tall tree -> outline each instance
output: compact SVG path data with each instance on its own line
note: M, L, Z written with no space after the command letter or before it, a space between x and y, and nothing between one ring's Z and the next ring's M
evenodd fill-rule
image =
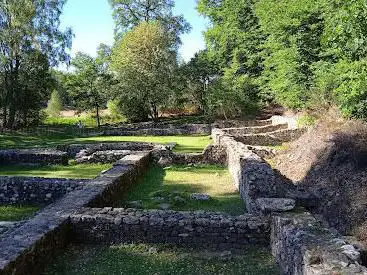
M126 117L132 120L145 120L148 116L154 120L159 117L159 108L166 103L171 90L170 87L173 72L176 67L176 54L170 50L170 42L164 30L158 22L144 23L140 24L136 27L124 34L121 40L117 42L113 50L111 67L116 73L119 81L118 90L116 97L119 98Z
M43 88L39 89L35 84L33 75L44 76L37 79L40 87L46 87L49 76L49 65L56 65L59 61L68 61L68 55L65 50L71 46L71 30L67 30L63 32L59 30L61 12L66 0L1 0L0 5L0 66L1 88L0 93L1 115L3 127L14 128L17 119L24 123L24 116L25 108L30 108L28 115L31 113L38 113L41 103L22 106L19 102L33 97L41 101L45 100L48 96Z
M208 113L208 96L209 86L211 86L212 82L218 74L218 69L214 63L209 60L207 51L203 50L195 54L195 55L188 63L184 64L180 67L180 71L186 84L182 96L186 97L186 101L188 101L193 104L197 106L199 112L206 114Z
M159 21L166 30L174 46L180 44L180 39L179 35L189 31L191 27L182 15L174 16L172 11L175 4L175 0L109 0L113 10L113 14L115 21L116 27L115 31L118 36L143 22Z
M80 110L84 111L95 110L97 126L100 127L100 109L105 106L109 95L109 89L112 82L112 76L108 71L103 61L103 57L94 58L87 54L79 52L71 63L75 70L74 73L69 76L67 82L67 88L71 97L73 98L74 106Z
M261 74L263 66L261 53L263 44L265 37L262 32L259 25L258 18L254 11L254 4L257 0L198 0L198 9L200 13L209 18L212 24L205 34L205 36L209 58L220 68L220 79L222 93L227 93L222 96L228 104L233 106L233 110L236 110L237 115L254 111L259 101L259 91L257 83L257 79ZM229 98L233 98L233 102L229 103Z

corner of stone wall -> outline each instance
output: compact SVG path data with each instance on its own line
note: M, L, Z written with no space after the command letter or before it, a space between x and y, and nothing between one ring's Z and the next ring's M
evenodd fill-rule
M360 252L353 246L349 244L339 235L326 228L309 213L304 212L302 213L286 213L273 216L271 226L271 244L272 252L281 266L283 273L291 275L296 274L367 274L367 269L360 264Z

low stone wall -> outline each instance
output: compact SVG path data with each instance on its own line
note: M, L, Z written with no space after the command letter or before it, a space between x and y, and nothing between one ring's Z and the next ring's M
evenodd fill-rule
M159 125L155 126L153 125L147 128L129 129L125 127L104 129L103 135L108 136L141 136L139 135L148 136L150 135L155 136L162 136L185 135L211 135L211 124L193 124L179 125L181 126L166 124L168 125Z
M216 122L211 125L215 128L223 129L226 128L230 128L249 127L256 127L267 126L272 125L272 119L269 119L265 120L250 120L246 121L236 120L220 120L214 121Z
M360 254L354 246L348 244L337 234L322 226L313 216L308 213L301 213L299 214L291 213L279 215L273 217L271 233L271 241L272 251L283 271L283 274L289 275L298 274L367 274L367 269L360 264Z
M195 247L217 249L243 249L246 244L269 244L269 224L268 219L249 215L235 216L230 216L217 213L193 212L187 212L152 210L120 209L103 208L101 209L85 209L82 213L72 216L71 220L73 227L73 236L75 236L77 242L93 244L108 243L106 244L133 242L162 243L176 244L191 247Z
M68 157L66 153L61 151L48 149L14 149L9 150L0 150L0 164L4 165L13 164L57 164L68 165Z
M186 165L195 164L199 165L202 164L219 165L223 166L227 164L227 157L226 148L221 146L215 145L210 145L201 153L175 153L170 150L158 150L153 153L154 159L159 164L163 166L167 166L175 164L178 165Z
M289 142L295 140L301 136L306 131L303 129L293 129L291 130L280 130L272 132L261 134L250 134L239 136L234 136L235 140L243 143L247 145L271 146L275 146L280 145L285 142Z
M70 236L69 217L83 208L89 205L112 204L112 200L122 190L126 190L126 186L135 181L135 177L139 174L149 161L150 154L127 156L117 163L113 168L94 179L89 181L82 189L67 194L62 198L42 209L31 219L1 236L0 241L0 274L5 275L27 274L28 275L39 274L43 267L53 255L56 250L65 246L70 240Z
M166 146L152 143L136 142L109 142L111 143L80 144L62 145L57 146L58 150L66 152L68 156L74 158L79 154L79 156L85 156L93 154L94 152L101 151L121 150L138 151L149 151L155 148L164 148Z
M224 133L235 136L239 136L251 134L258 134L271 132L288 129L288 125L286 124L279 124L275 125L260 126L252 127L231 128L221 129L225 132Z
M0 177L0 205L18 204L25 205L42 205L51 203L63 196L67 193L75 190L79 190L86 184L88 180L59 179L55 179L34 177Z
M249 146L237 141L231 136L225 134L222 130L216 129L213 133L212 138L216 141L216 145L226 148L228 169L233 179L234 184L239 191L242 199L244 202L249 213L261 213L261 208L257 201L260 198L294 198L298 195L295 191L296 187L288 180L272 169L272 168L268 163L252 150L249 150ZM290 189L293 196L290 196Z
M85 163L112 163L117 161L125 156L126 156L132 153L132 151L128 150L115 150L101 151L97 151L91 154L86 154L82 151L85 151L83 150L79 153L78 153L75 159L76 163L80 164Z

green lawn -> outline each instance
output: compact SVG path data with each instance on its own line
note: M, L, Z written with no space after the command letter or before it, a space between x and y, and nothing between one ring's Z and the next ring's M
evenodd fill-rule
M18 221L24 219L38 211L39 209L38 207L24 206L0 206L0 221Z
M77 139L83 142L101 142L105 141L114 142L129 141L144 142L148 142L164 144L175 142L178 143L174 149L175 152L185 153L196 152L201 152L211 143L210 136L112 136L110 137L94 137Z
M19 148L53 147L61 144L84 143L111 142L134 141L140 142L167 143L176 142L177 144L175 151L178 152L201 152L205 147L211 143L210 136L111 136L89 137L85 138L79 137L74 137L68 134L62 129L58 132L47 134L38 134L14 133L0 134L0 149Z
M200 210L224 212L234 215L239 215L245 212L245 208L237 190L235 188L227 169L222 167L205 165L196 167L174 166L164 169L160 167L154 166L150 168L144 177L140 178L136 186L133 187L117 206L125 207L131 205L131 201L141 201L142 208L153 209L159 208L162 203L170 204L170 209L177 210ZM203 193L211 195L211 199L207 201L192 200L190 196L193 193ZM184 199L181 202L180 198Z
M183 249L171 246L136 244L134 245L125 245L106 247L97 246L89 247L84 247L72 246L64 253L57 258L55 262L48 267L44 275L72 274L83 275L113 275L117 274L156 275L169 275L173 274L181 275L222 274L235 275L240 274L263 275L274 275L281 274L279 269L273 258L267 248L254 246L250 246L240 254L234 254L229 258L220 257L220 252L213 252Z
M58 178L64 178L87 179L93 178L98 175L103 171L111 168L113 166L110 164L73 164L66 166L61 165L37 166L24 166L18 165L0 166L0 176L28 176L35 177Z

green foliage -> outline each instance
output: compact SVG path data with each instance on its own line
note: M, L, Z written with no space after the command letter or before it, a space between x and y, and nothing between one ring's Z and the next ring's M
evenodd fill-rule
M365 56L367 49L367 30L365 20L361 20L367 15L367 11L364 0L350 1L331 0L303 1L292 0L282 1L260 0L256 6L256 12L260 20L261 27L267 38L264 47L264 71L261 77L263 92L271 95L279 103L294 109L316 109L334 104L339 105L343 114L350 117L366 118L365 74L366 68Z
M84 111L95 110L96 118L98 128L100 125L100 109L106 105L108 94L112 81L112 75L107 70L105 62L105 56L94 58L87 54L79 52L73 60L72 64L75 69L74 73L69 75L67 82L67 88L74 102L74 104L79 110ZM105 53L104 51L100 51L101 55Z
M115 71L119 84L115 96L120 102L120 107L122 112L129 121L144 121L149 117L156 120L159 116L159 111L160 107L164 106L168 99L171 91L170 86L173 73L176 67L176 58L175 53L170 48L170 42L164 30L158 22L152 23L142 23L129 32L125 33L121 40L117 42L112 52L112 59L111 68Z
M225 117L236 116L252 113L257 109L260 98L258 83L258 78L260 75L263 67L261 54L263 42L265 38L260 28L257 17L254 12L254 1L250 0L235 1L231 0L215 1L201 0L197 3L199 12L211 20L212 26L205 34L208 51L208 58L217 65L218 69L215 77L216 83L210 92L209 105L213 113L222 113Z
M299 117L297 121L297 125L301 128L305 127L309 127L315 125L317 121L317 118L314 116L310 114L303 114L303 115Z
M63 32L59 30L61 10L66 0L45 1L43 0L10 0L1 2L0 8L0 97L1 119L4 127L13 128L20 125L27 125L38 122L39 118L39 112L49 96L49 92L53 89L53 84L49 70L49 66L57 65L59 61L68 61L68 56L64 49L71 47L71 31L67 30Z
M209 89L213 82L212 77L217 71L215 64L210 60L209 60L207 51L200 51L187 63L181 65L178 71L181 77L180 81L185 82L184 87L176 92L175 97L178 103L189 103L195 105L199 113L210 114L210 106L208 106L208 101Z
M51 95L51 97L49 101L48 102L46 111L49 116L54 117L55 117L59 116L61 111L63 110L63 106L62 99L58 91L56 90L54 90Z
M173 15L173 9L175 5L175 0L109 0L112 8L115 21L115 30L117 37L121 37L125 32L130 30L143 22L153 22L151 21L159 22L164 29L165 33L168 37L172 46L176 47L181 43L180 39L180 35L189 31L191 27L182 15Z
M119 105L119 101L117 100L109 100L107 103L107 107L109 112L110 112L112 118L117 119L122 118L121 111Z

